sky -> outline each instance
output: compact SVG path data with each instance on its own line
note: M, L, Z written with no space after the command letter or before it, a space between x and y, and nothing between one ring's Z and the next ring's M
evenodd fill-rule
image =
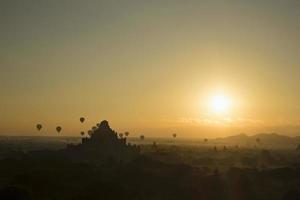
M179 137L221 137L240 133L253 134L263 132L274 132L294 136L300 134L300 1L255 0L251 1L241 0L203 0L139 0L133 1L51 0L0 0L0 6L0 135L57 135L54 128L59 125L63 127L62 135L79 136L80 131L86 130L103 119L109 120L112 128L119 132L130 131L132 136L143 134L147 137L170 137L175 131ZM226 112L215 112L213 104L216 95L226 99ZM37 123L43 124L43 129L39 132L34 128ZM83 125L78 121L81 115L87 119Z

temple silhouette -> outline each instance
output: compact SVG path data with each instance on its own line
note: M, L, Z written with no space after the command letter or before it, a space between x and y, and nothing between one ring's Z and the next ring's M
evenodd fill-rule
M65 154L70 157L76 160L79 159L81 160L106 161L108 160L116 162L124 162L129 161L137 157L140 151L140 147L136 145L127 144L126 137L122 138L118 137L118 133L111 129L107 120L104 120L92 129L94 130L90 132L89 137L82 138L82 142L76 145L72 144L68 145L66 151L65 149Z

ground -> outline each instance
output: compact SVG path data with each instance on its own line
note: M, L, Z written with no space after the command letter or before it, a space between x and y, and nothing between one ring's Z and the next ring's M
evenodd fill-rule
M228 145L224 150L224 146L217 146L217 152L214 148L214 144L187 144L178 141L164 142L157 141L156 146L149 142L140 143L141 147L141 155L136 159L128 163L120 163L110 160L100 164L96 162L77 162L60 155L58 149L64 148L65 141L51 139L51 145L32 139L31 146L21 141L2 142L0 165L0 199L22 199L41 200L45 199L69 200L82 199L86 200L93 199L123 199L160 200L166 199L175 200L179 199L228 200L287 200L299 199L300 173L300 153L294 149L265 149L261 147L240 147ZM34 147L34 149L25 149L25 147ZM4 145L13 146L14 148L8 148Z

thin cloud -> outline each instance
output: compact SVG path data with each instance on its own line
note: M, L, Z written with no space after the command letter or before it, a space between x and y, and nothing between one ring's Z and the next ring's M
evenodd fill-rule
M176 123L189 125L193 126L208 125L231 126L260 126L265 125L264 121L247 118L238 118L236 119L228 117L224 118L215 119L207 118L189 118L181 117L176 120Z

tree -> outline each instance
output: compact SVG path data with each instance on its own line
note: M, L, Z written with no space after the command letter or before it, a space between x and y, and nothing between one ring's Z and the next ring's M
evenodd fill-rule
M119 133L119 137L122 138L123 138L123 133Z
M261 141L260 138L256 138L256 141L259 145Z
M0 199L19 200L29 200L31 199L30 195L28 191L22 188L15 186L7 186L7 187L0 189Z
M216 146L214 146L214 151L217 152L218 151Z
M157 143L154 141L152 145L152 149L156 150L157 148Z

